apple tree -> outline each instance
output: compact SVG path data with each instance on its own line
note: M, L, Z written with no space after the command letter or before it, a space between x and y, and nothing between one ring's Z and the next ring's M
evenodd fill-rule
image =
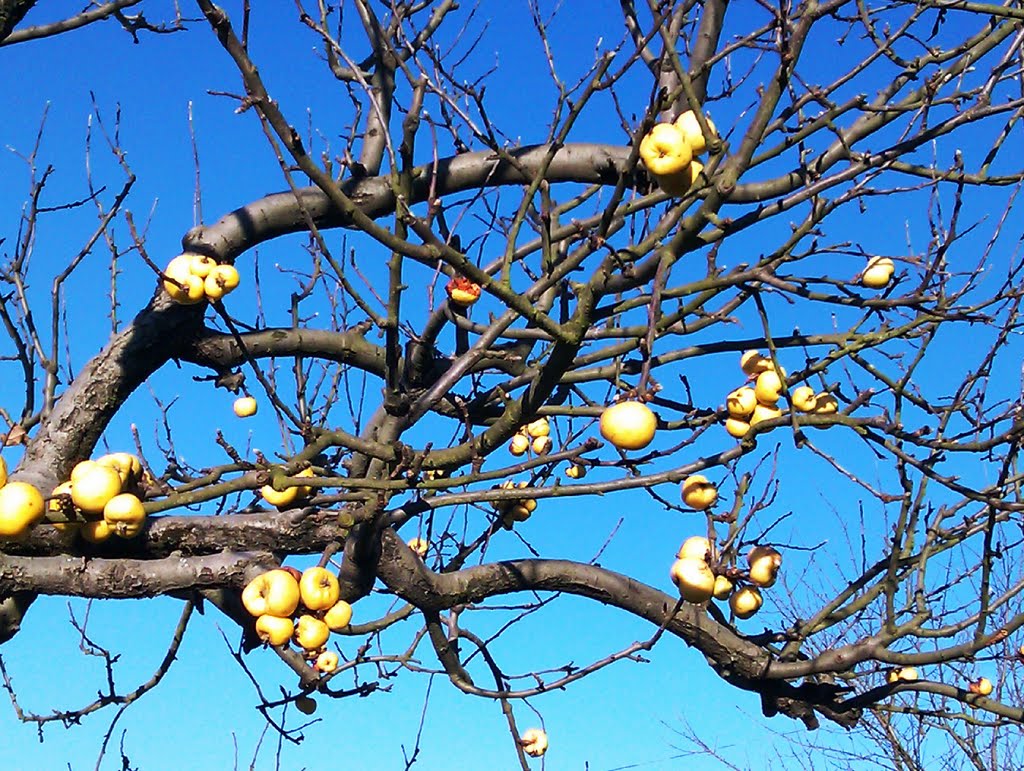
M164 666L137 690L45 714L21 709L15 664L2 658L4 685L23 721L73 723L107 707L121 709L160 682L184 636L204 633L194 609L219 618L239 664L273 654L292 684L281 695L261 690L263 715L277 733L295 738L281 710L377 694L390 680L434 676L505 716L510 756L527 769L548 742L525 703L543 711L543 695L646 656L686 656L777 721L836 726L874 738L893 768L922 768L937 750L972 768L1019 767L1023 645L1019 452L1021 437L1021 221L1024 7L1018 2L808 0L804 2L525 2L515 35L486 21L493 4L411 0L228 4L105 2L59 20L27 0L0 1L0 46L62 45L96 25L125 28L124 44L157 47L188 38L223 65L194 94L229 109L252 164L275 168L281 191L270 194L207 176L195 152L196 226L177 226L180 243L150 235L134 204L134 155L161 148L130 145L101 104L92 123L87 196L57 190L41 147L17 147L32 174L24 206L3 219L4 430L10 478L0 495L0 642L21 634L42 595L110 600L163 597L182 608ZM573 639L547 639L539 611L566 602L643 621L647 636L580 662ZM69 289L102 253L109 265L110 332L99 353L81 349ZM227 394L277 446L262 450L181 415L212 393ZM59 260L34 253L44 228L86 209L96 217L67 236L78 244ZM151 396L153 424L125 426L124 406L181 374L175 404ZM503 111L516 89L529 89L532 111ZM197 202L228 194L234 203L206 218ZM297 50L320 79L288 78ZM288 255L273 271L254 259L261 249ZM585 40L572 27L580 12L601 32ZM308 104L327 95L332 110L322 124ZM203 439L202 457L178 448ZM120 289L142 280L146 297Z

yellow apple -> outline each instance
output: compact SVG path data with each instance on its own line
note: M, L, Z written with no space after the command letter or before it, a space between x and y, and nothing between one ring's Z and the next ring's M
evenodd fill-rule
M461 275L456 275L450 279L446 286L446 291L452 304L459 306L467 307L478 301L481 295L481 289L480 285Z
M123 487L137 482L142 475L142 467L140 459L131 453L119 452L105 455L96 459L96 463L115 469L121 477Z
M685 558L690 558L706 560L712 557L711 552L711 544L708 538L701 536L693 536L686 539L679 549L676 556L680 559Z
M299 582L301 601L306 608L312 611L325 610L335 605L339 598L340 589L338 579L330 570L322 567L311 567L304 571Z
M773 369L771 359L762 355L758 350L748 350L742 354L740 364L741 368L745 374L752 377L769 370Z
M235 289L240 281L239 273L233 265L216 265L205 278L203 285L205 295L211 300L218 300Z
M74 514L74 509L71 499L71 482L67 481L60 484L53 490L47 504L47 511L67 517L68 521L53 522L53 526L59 531L64 532L77 530L78 523Z
M531 445L533 452L537 455L544 455L551 451L553 444L550 436L545 435L543 436L539 436L533 439Z
M713 595L714 599L721 601L728 599L732 592L734 587L733 582L723 575L716 575L713 591Z
M697 604L706 602L713 596L715 581L715 575L705 561L701 559L687 557L675 560L670 570L670 576L679 590L681 597L686 601Z
M277 616L268 614L259 615L255 623L256 632L260 640L274 646L287 645L294 633L294 624L291 618Z
M916 681L919 676L916 668L907 666L909 667L898 667L891 669L887 675L887 680L890 684L902 681L909 682Z
M759 610L762 605L763 601L760 591L755 587L751 586L745 586L736 592L730 597L729 602L730 608L735 616L740 619L747 619L751 617Z
M245 418L256 414L258 409L258 404L256 399L251 396L244 396L236 399L233 404L233 411L236 416L240 418Z
M835 396L827 392L823 392L816 395L816 405L814 411L815 414L835 414L838 410L838 402Z
M754 426L763 421L780 417L782 413L778 407L766 405L759 403L755 408L749 422L749 426Z
M524 732L520 739L520 743L526 754L532 757L540 757L544 755L548 747L548 738L545 732L539 728L530 728Z
M261 574L248 583L242 593L242 602L250 614L257 617L268 615L283 617L291 616L297 608L301 595L298 583L291 573L283 569L274 569Z
M429 545L427 540L419 537L414 537L407 542L408 547L418 555L422 559L426 557Z
M705 476L697 474L689 476L682 482L681 493L684 504L689 507L696 510L705 510L711 507L717 500L718 496L716 487Z
M666 193L675 197L682 197L695 185L704 169L703 164L694 160L681 171L667 175L653 175L659 186Z
M866 267L861 276L861 284L866 287L877 289L883 288L890 282L895 270L895 266L891 258L885 257L873 257L869 259Z
M522 433L516 433L512 438L509 447L509 452L514 456L521 456L525 454L530 446L531 442L530 438L526 435Z
M339 658L338 654L332 651L325 651L318 656L313 667L318 671L325 674L333 673L337 668L339 663Z
M770 406L776 405L779 400L782 387L782 380L777 372L773 369L760 373L757 377L755 385L755 395L758 402L763 405Z
M679 115L674 124L681 132L695 155L703 153L706 149L706 140L695 115L691 109ZM705 115L705 120L713 136L717 136L717 130L710 117Z
M297 501L303 488L302 486L294 486L279 491L274 489L272 485L266 485L261 488L260 493L264 500L271 505L280 508L285 508L291 505Z
M815 410L817 402L814 390L809 386L804 385L791 390L790 393L790 401L793 407L798 410L804 412L811 412Z
M643 449L653 440L657 424L657 417L647 406L637 401L624 401L606 408L602 413L600 420L600 431L603 437L618 449L635 450Z
M550 426L547 417L542 417L526 425L526 433L529 437L534 438L550 435Z
M640 155L647 169L656 176L672 175L685 170L692 160L693 152L684 135L673 123L660 123L655 125L640 143Z
M0 488L7 484L8 477L8 471L6 462L1 455L0 458Z
M121 492L123 485L121 475L117 469L90 461L85 461L78 464L72 472L72 499L75 505L86 513L100 515L108 501Z
M163 283L163 288L174 301L180 304L194 304L199 302L205 297L204 286L204 280L191 271L191 255L184 254L174 258L164 270L165 279Z
M752 414L757 404L757 397L754 389L746 386L735 390L729 393L726 399L726 407L731 418L740 419L746 419Z
M328 625L323 621L311 615L300 615L295 626L295 640L305 651L318 651L327 641L331 632Z
M746 435L750 428L750 423L734 418L730 418L725 421L726 432L735 438L741 438Z
M994 688L993 684L987 677L979 677L977 680L970 682L968 688L969 692L975 694L988 697L993 692Z
M782 561L782 555L772 547L759 545L752 548L748 554L749 574L750 581L761 587L768 588L774 584Z
M43 518L45 511L44 499L39 491L32 485L22 482L10 482L0 488L0 538L17 538L24 535L38 522Z
M205 279L218 264L216 260L209 256L198 254L186 255L189 256L189 268L191 273L197 277Z
M324 614L324 620L331 631L338 632L349 626L352 616L352 608L350 604L344 600L340 600Z
M585 477L587 472L586 467L580 464L571 464L565 471L566 476L573 479L581 479Z
M135 495L128 493L121 493L111 498L103 508L103 518L117 537L130 538L140 534L146 519L146 512L140 499Z
M97 544L106 541L113 535L113 531L108 523L103 519L86 521L80 525L79 532L83 539L91 543Z

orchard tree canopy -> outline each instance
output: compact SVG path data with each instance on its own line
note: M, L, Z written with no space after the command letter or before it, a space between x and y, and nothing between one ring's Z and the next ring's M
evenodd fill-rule
M552 766L570 767L558 732L543 722L546 698L615 672L624 682L651 657L714 673L710 698L737 699L784 731L836 727L874 742L879 766L915 770L940 753L949 767L1021 767L1024 549L1020 519L1022 229L1018 198L1024 177L1024 5L938 0L764 2L351 0L329 3L97 2L61 17L53 4L0 0L0 57L49 57L103 31L111 79L121 56L143 49L167 66L134 72L133 110L99 95L79 117L75 169L51 161L45 108L7 112L7 189L27 178L0 224L4 459L12 472L0 500L0 669L16 716L37 727L117 718L162 681L189 636L223 634L225 654L208 666L247 672L277 747L329 728L296 721L295 707L323 714L417 678L460 692L502 718L505 761L528 769L549 740ZM96 700L27 709L34 683L5 652L49 613L112 667L133 641L111 637L47 597L113 600L164 597L181 619L146 642L167 652L151 678L99 685ZM41 98L60 101L66 69L41 67ZM603 631L612 616L637 621L634 642ZM167 128L143 112L169 100L179 123ZM185 202L193 221L152 208L156 197ZM162 176L147 160L166 155L189 174ZM249 181L251 169L272 170L278 192ZM230 403L253 396L257 415L236 419ZM422 748L419 734L401 740L411 767ZM719 753L707 736L689 736L699 752ZM276 690L258 659L287 675ZM204 114L228 130L204 131ZM558 612L579 620L555 630Z

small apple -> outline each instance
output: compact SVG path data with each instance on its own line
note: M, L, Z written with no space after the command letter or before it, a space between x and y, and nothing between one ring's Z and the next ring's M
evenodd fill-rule
M317 708L317 704L315 700L308 696L298 696L294 702L297 710L303 714L308 716L314 714Z
M701 559L687 557L675 560L670 570L670 576L679 590L681 597L686 601L697 604L707 602L713 595L715 583L715 575L705 561Z
M122 491L122 479L117 469L91 461L85 461L78 464L72 472L72 499L75 505L83 511L90 514L101 514L107 502Z
M750 586L745 586L736 592L730 597L729 602L730 608L735 616L740 619L747 619L751 617L759 610L763 603L763 599L760 592L756 587Z
M585 477L587 472L586 467L580 464L570 464L565 472L566 476L573 479L581 479Z
M106 454L96 459L96 463L115 469L121 477L122 483L122 488L136 484L142 475L142 467L140 459L135 455L124 452Z
M533 439L531 445L533 452L537 455L544 455L551 451L553 444L550 436L545 435L543 436L539 436Z
M529 437L522 433L516 433L511 439L509 447L509 452L514 456L518 457L524 455L530 447L531 441Z
M681 130L671 123L660 123L655 125L640 143L639 153L647 169L657 177L675 174L685 170L692 160L693 152Z
M308 609L312 611L323 610L330 608L338 602L340 590L338 578L328 569L321 567L311 567L304 571L299 582L300 597L303 604Z
M744 386L729 393L726 399L726 407L729 413L730 417L738 419L746 419L752 414L757 404L757 399L755 390L749 386Z
M713 598L720 601L727 600L730 596L734 587L733 582L723 575L716 575L713 593Z
M778 407L766 405L759 403L755 408L749 422L749 426L754 426L763 421L781 417L782 413Z
M987 677L979 677L978 679L969 683L968 689L970 693L988 697L993 692L994 688L993 684Z
M907 682L912 682L917 680L919 676L918 671L915 667L897 667L890 670L887 676L887 680L890 684L902 681Z
M793 407L798 410L804 412L811 412L815 410L817 402L814 390L809 386L804 385L791 390L790 393L790 401Z
M240 418L245 418L256 414L258 409L258 404L256 399L251 396L244 396L236 399L233 404L233 411L236 416Z
M339 658L338 654L332 651L325 651L318 656L313 667L320 672L326 674L332 673L337 669L339 662Z
M527 755L534 757L540 757L544 755L548 747L548 738L545 732L539 728L530 728L524 732L520 739L520 744Z
M90 543L99 544L109 539L113 534L113 530L104 519L86 521L80 525L79 532L83 539Z
M261 574L248 583L242 593L242 602L251 615L258 617L268 614L281 617L291 616L297 608L301 595L298 583L289 571L281 569L274 569Z
M330 635L330 629L325 622L309 614L299 616L295 626L295 640L305 651L316 651L323 647Z
M30 529L45 516L45 504L42 495L34 486L23 482L10 482L0 488L0 538L17 538L27 534Z
M838 410L838 401L835 396L827 392L823 392L816 395L815 399L816 403L814 414L835 414Z
M876 256L869 259L866 267L861 276L861 284L866 287L877 289L884 288L889 282L894 274L895 268L893 260L887 257L880 257Z
M782 387L782 380L777 372L773 369L760 373L757 377L755 385L755 395L758 402L763 405L770 406L776 405L779 400Z
M71 498L71 482L67 481L60 484L53 490L47 504L47 512L58 514L64 517L69 521L53 522L53 526L60 532L76 531L79 524L74 512L74 508Z
M171 260L164 271L163 288L174 301L180 304L194 304L202 301L205 296L203 279L191 272L191 261L192 255L184 254Z
M255 626L259 639L266 643L275 646L287 645L294 633L294 624L291 618L277 616L268 614L258 616Z
M301 486L293 486L280 491L273 488L273 485L265 485L260 490L260 494L266 502L278 508L285 508L290 506L298 500L303 487Z
M529 437L534 438L546 436L550 435L550 426L547 417L542 417L526 425L526 433Z
M682 499L685 505L696 510L705 510L711 507L717 500L718 496L716 487L705 476L697 474L686 477L683 482L681 488Z
M204 293L209 300L218 300L235 289L240 284L240 276L237 269L232 265L225 264L214 267L204 279Z
M728 418L724 423L727 433L734 438L741 438L746 435L750 428L750 423L734 418Z
M422 559L426 557L429 545L427 540L419 537L414 537L407 542L408 547L418 555Z
M685 558L691 558L703 560L707 560L713 558L711 544L708 538L701 536L693 536L686 539L679 549L676 556L680 559Z
M765 371L773 369L771 358L763 356L758 350L749 350L744 352L741 356L740 364L741 368L746 375L753 377Z
M694 155L702 154L706 149L706 140L696 116L692 109L681 114L673 123L682 133L691 148ZM705 115L705 119L712 136L717 136L717 130L710 117Z
M350 604L344 600L340 600L324 614L324 620L331 631L338 632L349 626L352 616L352 608Z
M455 276L446 284L446 290L451 302L456 305L465 307L474 304L481 297L481 286L462 276Z
M664 192L674 197L683 197L696 184L705 167L699 162L694 160L682 170L673 174L663 175L653 174L659 186Z
M210 273L218 264L215 258L206 255L196 254L184 255L189 257L189 269L192 274L200 278L206 278Z
M6 462L1 455L0 458L0 488L7 484L8 477L8 471Z
M646 405L637 401L624 401L606 408L602 413L600 420L600 431L603 437L618 449L635 450L643 449L653 440L657 425L657 417Z
M775 583L782 560L782 555L775 549L769 546L758 546L753 547L748 554L749 574L750 581L764 588L770 587Z
M122 538L132 538L140 533L146 520L146 512L140 498L130 493L121 493L111 498L103 508L103 518L111 529L114 534Z

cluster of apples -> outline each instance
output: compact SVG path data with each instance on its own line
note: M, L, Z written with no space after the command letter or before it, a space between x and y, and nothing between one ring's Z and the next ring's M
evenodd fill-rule
M299 645L317 670L324 673L334 672L338 665L338 655L325 649L330 633L344 630L351 622L352 610L350 603L339 599L340 589L337 577L325 567L311 567L302 572L290 567L282 567L265 572L250 581L242 593L242 602L248 612L256 618L256 631L261 640L275 646L286 645L293 640Z
M297 485L278 491L271 485L264 485L260 491L261 495L266 502L280 509L286 509L302 503L315 495L317 491L316 487L305 485ZM294 475L298 477L313 477L314 473L312 467L308 467Z
M666 122L656 124L642 140L639 149L640 155L646 167L663 191L673 196L683 196L694 183L704 167L695 157L706 150L706 140L693 111L686 111L674 123ZM713 135L718 133L710 118L705 117L707 124Z
M550 435L550 425L546 417L541 417L520 428L518 432L512 437L508 449L513 456L519 457L531 450L538 455L544 455L551 451L553 445Z
M861 275L861 284L866 287L878 289L883 288L889 283L895 271L895 266L893 260L887 257L876 256L869 259L865 269Z
M234 290L240 282L239 272L233 265L218 263L213 257L197 254L185 253L172 259L164 271L163 288L176 303L187 305L199 303L205 299L215 301Z
M742 353L740 367L750 380L754 380L754 386L744 386L729 393L726 399L726 406L729 416L724 424L729 435L738 438L743 437L751 427L765 420L780 417L783 413L778 405L786 373L781 368L777 368L772 360L754 349ZM788 393L791 406L802 412L821 414L835 413L838 409L838 402L832 394L825 392L816 394L813 388L805 385L794 388Z
M72 469L69 480L61 483L54 489L48 504L49 511L62 514L67 521L53 524L60 530L78 532L87 542L100 543L114 536L127 539L137 536L143 529L147 516L142 502L144 486L152 482L137 456L123 451L80 462Z
M8 473L5 461L0 456L0 538L22 538L32 527L43 519L45 511L44 499L39 490L30 484L21 482L8 482Z
M519 742L526 754L532 757L540 757L544 755L548 747L548 738L546 732L539 728L530 728L525 731L520 738Z
M524 497L508 500L496 500L493 505L497 512L501 514L502 524L506 530L511 530L516 522L525 522L537 508L537 499ZM525 489L529 487L528 483L524 481L516 483L511 480L507 480L496 487L500 489Z
M748 569L739 586L724 574L716 574L712 567L717 564L711 542L704 536L693 536L684 541L670 570L670 576L684 600L698 605L713 599L727 601L735 618L749 619L762 607L763 600L760 589L770 587L775 583L782 561L781 553L769 546L754 546L747 555Z

